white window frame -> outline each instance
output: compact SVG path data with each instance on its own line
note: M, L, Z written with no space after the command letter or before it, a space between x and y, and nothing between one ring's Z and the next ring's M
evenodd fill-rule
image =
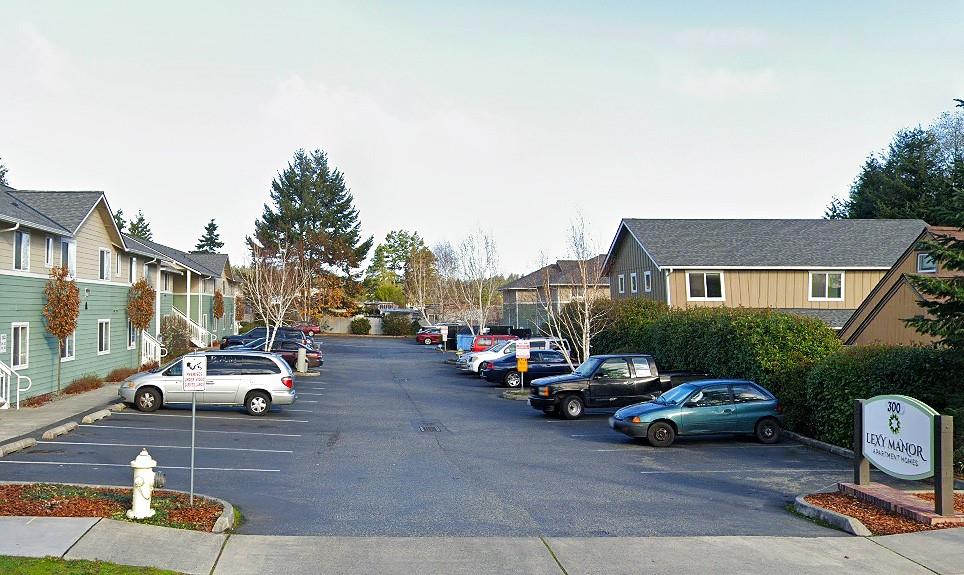
M30 232L22 230L18 230L14 232L14 239L12 249L12 266L14 270L30 272ZM16 263L17 253L17 239L21 238L21 247L20 251L21 261L21 267L17 267Z
M97 355L105 355L110 354L111 350L110 349L110 329L111 319L98 319L97 332ZM107 346L105 350L101 350L101 326L106 324L107 328L105 342Z
M149 267L148 262L145 261L143 264L143 278L148 280L149 276Z
M16 370L29 368L29 354L30 348L29 344L30 340L29 334L30 328L29 322L11 322L10 357L11 360L10 367ZM17 347L15 335L19 328L23 328L25 332L25 336L21 338L19 343L21 350L25 349L25 353L19 355L23 355L24 359L24 363L18 363L19 360L18 354L16 354Z
M76 241L71 239L61 238L61 267L67 266L69 277L76 277ZM67 261L63 261L63 255L65 245L67 249Z
M130 263L129 272L129 282L132 286L135 282L136 273L137 267L137 260L136 256L129 256L129 265Z
M63 340L63 350L64 356L59 359L63 362L73 361L76 357L76 330Z
M844 301L846 294L846 273L842 270L816 270L808 272L808 301ZM840 297L817 297L813 296L813 278L815 274L823 274L827 276L825 284L826 288L825 293L829 293L829 275L839 274L841 278L841 293Z
M127 319L127 349L132 350L136 348L137 338L137 331L133 325L131 319Z
M161 272L161 286L160 291L167 293L171 293L172 285L171 278L171 274L167 272Z
M644 271L643 278L644 291L648 293L652 291L652 275L651 271Z
M630 272L630 292L636 294L634 293L638 293L638 277L636 272Z
M725 279L723 270L688 270L685 272L686 284L686 291L687 301L725 301L726 297L725 288ZM706 274L717 274L720 278L720 297L695 297L691 295L690 284L690 278L691 274L704 274L704 293L707 293L706 278Z
M625 293L625 275L620 273L617 277L617 285L618 293L623 294Z
M101 280L111 280L111 267L112 261L110 249L99 248L99 254L98 277Z
M44 264L46 268L52 268L54 259L53 252L54 238L50 236L45 236L45 257Z
M917 253L917 273L937 273L937 263L931 255L926 253ZM922 259L925 258L930 259L933 267L927 268L922 266Z

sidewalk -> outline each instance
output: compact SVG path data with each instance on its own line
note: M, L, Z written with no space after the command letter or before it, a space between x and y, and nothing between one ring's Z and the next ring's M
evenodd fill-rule
M117 394L119 383L109 383L98 389L80 394L62 397L40 407L0 410L0 445L18 437L44 430L56 423L66 419L80 416L86 413L119 401Z
M514 538L268 536L211 534L128 523L106 519L1 517L0 522L0 555L53 556L69 559L97 559L129 565L150 566L194 574L327 574L412 573L441 575L515 573L545 575L671 573L677 574L730 573L770 575L776 570L795 575L825 575L832 573L964 575L964 528L869 538L847 537L792 538L770 537Z

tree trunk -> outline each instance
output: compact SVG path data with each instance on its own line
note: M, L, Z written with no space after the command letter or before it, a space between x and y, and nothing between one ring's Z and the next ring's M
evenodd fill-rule
M62 364L61 359L63 355L63 350L64 340L59 338L58 352L57 363L57 394L59 395L61 391L61 366Z

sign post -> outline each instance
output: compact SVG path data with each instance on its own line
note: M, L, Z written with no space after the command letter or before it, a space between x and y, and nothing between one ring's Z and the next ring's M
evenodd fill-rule
M448 325L444 325L440 327L440 331L442 343L442 350L444 351L447 347L446 343L448 338Z
M517 340L516 345L517 370L520 375L520 389L524 389L524 375L527 371L528 365L528 360L530 356L530 342L527 340Z
M196 394L205 390L206 379L207 375L206 356L202 355L186 355L182 360L182 387L183 391L192 393L191 443L189 504L193 506L195 460L196 410Z

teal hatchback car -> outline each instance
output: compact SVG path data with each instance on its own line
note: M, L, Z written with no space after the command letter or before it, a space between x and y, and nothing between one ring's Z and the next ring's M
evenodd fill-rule
M779 441L783 419L781 406L777 398L762 386L750 381L714 379L685 383L667 391L652 401L630 405L619 410L609 420L610 426L615 430L636 438L646 438L654 447L666 447L672 445L677 436L728 434L753 434L760 442L769 444Z

